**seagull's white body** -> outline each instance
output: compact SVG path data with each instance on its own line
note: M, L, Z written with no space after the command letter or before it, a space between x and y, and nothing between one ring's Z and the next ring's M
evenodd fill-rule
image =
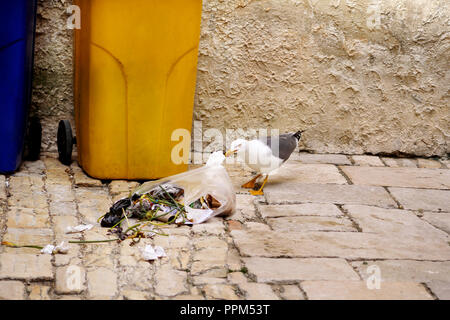
M238 159L244 162L252 169L260 173L265 174L271 174L281 166L284 160L278 157L273 154L271 148L266 144L260 140L253 140L249 141L241 139L239 139L233 142L232 147L233 148L233 144L242 146L238 148L237 155Z
M295 133L288 133L273 137L267 137L264 139L253 140L249 141L242 139L237 139L231 143L231 149L227 151L226 156L233 153L237 153L237 157L251 168L259 173L253 179L242 185L243 188L253 189L249 191L253 195L263 195L263 189L268 179L269 175L275 172L284 162L288 160L290 156L297 146L300 139L302 131L299 131ZM256 181L263 173L265 176L264 180L259 190L253 190Z

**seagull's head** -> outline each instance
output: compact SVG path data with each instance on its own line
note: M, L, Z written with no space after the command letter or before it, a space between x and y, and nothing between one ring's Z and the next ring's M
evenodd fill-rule
M248 141L243 139L235 139L231 144L230 148L225 154L226 158L227 157L238 152L242 150L244 150L247 145Z

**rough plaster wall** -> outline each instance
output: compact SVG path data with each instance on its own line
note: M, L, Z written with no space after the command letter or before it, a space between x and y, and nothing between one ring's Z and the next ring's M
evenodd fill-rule
M211 127L221 129L278 128L282 131L306 129L302 148L318 152L369 153L403 153L429 156L450 153L450 37L449 6L446 0L210 0L204 0L194 120L201 120L204 130ZM44 150L54 150L57 119L72 118L72 32L64 27L68 16L63 11L71 1L39 0L35 77L33 101L34 108L44 120L45 131Z
M34 75L33 84L33 96L31 113L39 116L42 122L43 128L43 142L42 149L45 151L56 151L56 136L58 121L62 119L69 119L73 124L73 63L72 59L73 55L73 49L72 30L66 29L66 21L69 16L66 12L66 8L71 4L71 1L59 0L38 0L36 34Z

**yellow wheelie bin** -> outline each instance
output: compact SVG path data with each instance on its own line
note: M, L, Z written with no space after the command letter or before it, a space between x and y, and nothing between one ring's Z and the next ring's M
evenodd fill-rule
M187 171L187 163L177 164L171 160L172 148L180 141L172 141L172 133L177 129L191 130L200 32L202 0L75 0L74 4L81 8L81 28L75 31L75 76L74 83L76 140L79 163L89 176L101 179L155 179ZM67 141L61 145L60 158L71 149L70 124L66 121L60 124L58 139Z

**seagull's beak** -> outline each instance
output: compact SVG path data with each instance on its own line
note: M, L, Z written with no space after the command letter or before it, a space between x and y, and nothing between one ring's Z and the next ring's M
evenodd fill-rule
M229 150L225 153L225 157L227 157L237 152L239 150L235 149L237 150Z

